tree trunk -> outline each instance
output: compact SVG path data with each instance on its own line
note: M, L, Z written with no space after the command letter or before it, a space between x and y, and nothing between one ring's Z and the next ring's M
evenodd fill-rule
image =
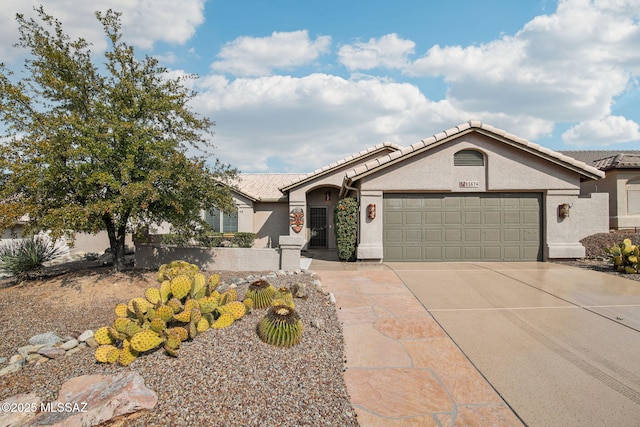
M123 271L125 267L125 248L126 226L120 225L117 228L110 215L106 214L103 217L110 243L110 248L113 258L113 268L115 272Z

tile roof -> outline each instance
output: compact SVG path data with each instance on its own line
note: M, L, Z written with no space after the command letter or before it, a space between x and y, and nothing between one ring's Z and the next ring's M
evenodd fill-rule
M620 153L601 159L597 160L593 162L593 166L603 171L615 169L640 168L640 154L634 154Z
M584 162L589 165L593 165L595 161L614 156L621 154L631 154L640 155L640 150L562 150L558 151L568 156Z
M289 183L279 188L283 191L286 191L297 185L328 173L338 168L358 160L366 156L388 150L398 151L401 147L396 144L389 142L385 142L368 148L355 154L346 157L337 161L298 178L292 179Z
M441 144L445 140L458 136L473 130L486 132L504 138L517 147L556 162L573 169L582 174L593 178L604 177L604 172L573 158L549 149L487 124L477 121L470 121L439 133L400 150L361 165L347 172L345 179L351 181L357 180L364 175L378 169L397 162L400 158L410 157L419 152L424 151Z
M286 200L286 195L278 189L287 183L304 177L307 174L295 173L242 173L238 175L239 180L235 184L240 193L254 201L281 201Z

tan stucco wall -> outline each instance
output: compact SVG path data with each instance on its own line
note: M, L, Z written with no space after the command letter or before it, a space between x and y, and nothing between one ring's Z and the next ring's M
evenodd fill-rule
M360 228L358 252L358 259L382 259L383 249L382 217L384 213L382 198L383 192L535 192L543 194L543 229L545 236L543 243L545 258L570 258L584 256L584 248L578 241L589 234L607 231L608 199L604 194L589 198L579 198L581 175L560 165L481 134L468 134L447 143L365 177L358 182L361 196ZM480 172L477 167L453 166L453 154L464 149L477 149L485 154L485 170ZM573 215L563 221L558 221L557 206L561 203L573 203ZM366 205L376 203L377 219L372 221L366 218ZM478 181L478 186L474 188L460 188L460 181Z
M289 223L289 218L288 205L286 202L278 203L254 203L253 232L256 232L256 240L254 244L254 248L274 248L278 246L279 242L279 236L288 235Z
M605 178L592 182L582 182L582 192L594 192L603 193L605 192L609 194L609 227L613 229L620 229L640 227L640 214L628 211L629 204L628 195L628 190L640 190L640 171L636 170L614 169L606 172Z

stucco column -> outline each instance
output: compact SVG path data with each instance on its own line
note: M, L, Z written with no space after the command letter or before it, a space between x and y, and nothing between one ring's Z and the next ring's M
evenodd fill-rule
M363 190L360 194L359 227L359 241L356 254L358 260L381 260L383 256L383 192L379 190ZM370 218L370 209L375 210L375 218Z
M292 271L300 269L300 254L303 241L300 237L294 236L279 236L280 250L280 270Z
M299 232L296 232L290 224L289 227L289 236L300 238L302 242L301 245L306 245L308 241L308 227L309 219L307 216L307 212L306 191L292 191L289 195L289 216L292 212L302 210L304 223ZM281 239L279 243L282 243Z

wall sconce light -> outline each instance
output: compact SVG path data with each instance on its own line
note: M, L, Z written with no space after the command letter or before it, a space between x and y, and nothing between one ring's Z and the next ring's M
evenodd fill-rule
M369 204L367 207L367 214L368 218L372 220L375 219L376 215L376 205L374 204Z
M331 193L330 191L326 191L325 194L325 201L331 201Z
M572 205L568 203L563 203L558 206L558 214L559 218L563 219L569 217L570 215L570 209Z

